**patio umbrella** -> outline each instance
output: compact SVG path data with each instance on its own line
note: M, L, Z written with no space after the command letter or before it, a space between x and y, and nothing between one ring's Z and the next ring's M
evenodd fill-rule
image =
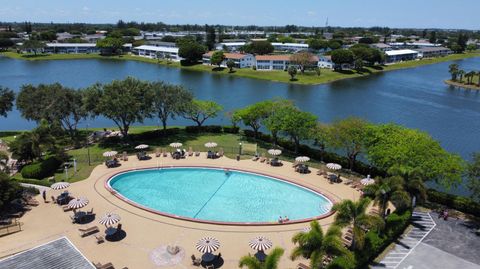
M118 223L120 220L121 219L119 215L114 213L106 213L99 221L99 223L105 225L105 226L110 225L112 225Z
M105 157L113 157L117 155L119 153L116 151L106 151L108 152L104 152L103 155Z
M141 144L137 146L134 148L138 150L147 149L149 146L145 144Z
M367 178L362 179L360 182L361 184L367 186L365 185L370 185L375 183L375 180L370 177L370 175L367 175Z
M307 162L311 159L309 157L305 156L298 156L300 157L296 157L295 160L297 162Z
M258 236L249 241L249 246L253 249L259 251L264 251L272 247L273 245L270 239L267 238L263 236Z
M327 163L326 166L328 169L335 170L339 170L343 167L339 164L335 163Z
M176 142L173 143L172 144L171 142L170 147L176 148L180 148L182 145L182 143Z
M268 152L270 155L275 156L281 155L282 151L278 149L269 149Z
M51 188L54 190L59 190L68 188L70 185L70 183L66 182L58 182L53 184L52 183Z
M216 238L210 237L206 237L199 240L196 245L196 249L201 252L204 253L210 253L214 252L219 249L220 245L220 243Z
M217 143L213 142L207 142L206 144L205 142L205 147L209 148L213 148L217 147Z
M89 200L84 197L80 197L72 200L68 203L68 207L72 209L77 209L85 207L89 202Z

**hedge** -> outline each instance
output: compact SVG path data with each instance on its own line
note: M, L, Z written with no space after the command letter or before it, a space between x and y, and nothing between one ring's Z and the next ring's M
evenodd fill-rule
M42 179L49 176L53 175L54 173L57 169L62 163L62 161L56 157L54 156L50 156L52 157L47 157L45 160L27 165L23 167L21 171L22 177L27 178Z
M233 126L223 126L223 132L226 133L238 134L240 129L239 127Z
M203 133L201 132L210 133L222 133L223 131L223 130L222 126L216 125L207 125L205 126L187 126L185 127L185 131L188 133Z
M462 212L464 213L471 214L475 216L480 217L480 203L476 202L468 197L464 197L445 193L437 191L433 189L429 189L427 192L428 201L435 203L437 203Z
M38 185L49 187L54 184L44 180L28 179L16 179L14 180L20 183L24 183Z
M384 231L381 235L376 231L370 231L366 233L365 240L365 244L362 250L355 252L355 257L357 268L362 268L377 257L384 249L403 233L407 226L409 225L411 216L411 211L406 211L401 213L395 212L386 217L385 223L385 227Z

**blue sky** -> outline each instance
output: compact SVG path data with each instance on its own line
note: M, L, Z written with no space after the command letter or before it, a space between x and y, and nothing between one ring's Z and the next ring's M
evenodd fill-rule
M383 0L297 0L293 1L273 0L215 0L209 1L203 0L175 0L171 1L159 0L73 0L20 0L10 1L2 0L0 6L0 21L75 22L91 22L96 23L115 22L119 19L151 22L180 23L247 25L253 24L260 25L279 25L292 24L308 26L323 26L328 16L330 26L380 26L412 28L455 28L480 29L480 0L403 0L399 1Z

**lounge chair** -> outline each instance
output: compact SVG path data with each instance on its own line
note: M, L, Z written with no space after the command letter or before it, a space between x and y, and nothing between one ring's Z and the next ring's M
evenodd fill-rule
M95 235L96 240L97 244L103 243L105 240L103 236L99 235Z
M196 157L200 156L200 152L198 151L196 151L195 154Z
M258 155L256 155L252 157L252 161L257 161L259 159Z
M295 168L299 165L301 164L297 162L295 162L292 164L292 168Z
M155 157L157 157L157 158L161 156L161 152L160 149L157 148L156 150Z
M168 154L166 150L165 149L161 150L163 151L162 155L164 156L162 157L168 157Z
M264 157L260 157L259 160L262 164L263 163L266 161L266 158Z
M218 158L219 157L223 157L224 156L224 152L223 148L220 148L218 153L216 154Z
M97 269L115 269L112 263L109 262L109 263L101 265L103 264L99 263L94 264Z
M196 258L195 255L193 255L191 256L192 262L192 264L195 266L200 266L202 261L202 259L200 258Z
M96 226L92 227L86 229L80 228L78 229L80 233L80 236L83 237L99 232L99 228Z
M123 152L122 160L124 161L128 161L128 156L126 151Z
M324 171L320 169L317 171L317 175L321 176L326 175L328 174Z
M32 198L28 199L27 198L26 204L30 206L38 206L39 204L40 203L36 200Z
M207 269L215 269L215 267L212 263L211 265L207 265L206 268Z
M300 263L297 265L297 269L310 269L310 267L302 263Z
M66 212L70 211L73 209L71 208L67 205L63 205L62 208L63 211Z
M193 152L192 147L189 147L188 154L188 156L193 156L194 153Z

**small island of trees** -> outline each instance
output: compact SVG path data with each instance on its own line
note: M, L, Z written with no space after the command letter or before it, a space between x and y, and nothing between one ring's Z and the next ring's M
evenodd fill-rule
M467 71L460 69L458 64L450 64L449 67L449 72L451 76L451 80L447 80L444 82L450 85L470 89L480 90L480 70L478 71Z

